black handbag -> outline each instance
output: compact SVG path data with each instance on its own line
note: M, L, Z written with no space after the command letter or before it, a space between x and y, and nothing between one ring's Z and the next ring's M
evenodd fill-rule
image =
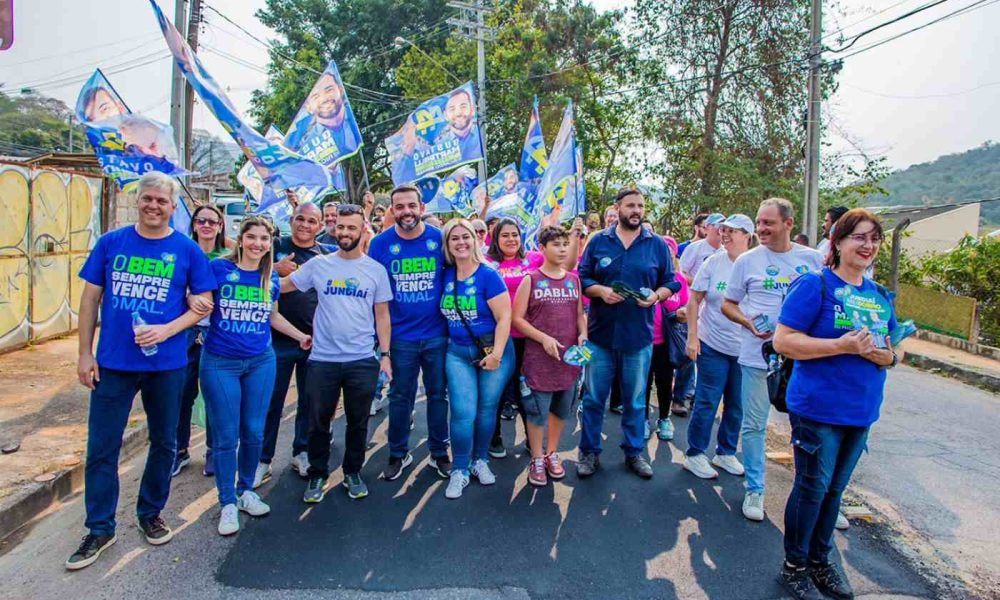
M688 365L691 361L687 354L686 350L688 329L687 324L678 320L676 311L668 310L665 303L661 303L660 308L662 312L662 326L664 338L668 348L668 359L675 370L680 369Z
M454 284L452 295L455 309L459 316L462 323L468 334L473 340L479 352L477 358L472 362L477 365L491 353L493 352L495 340L493 334L489 334L478 336L474 333L468 320L461 309L457 300L456 292L458 285L456 268Z

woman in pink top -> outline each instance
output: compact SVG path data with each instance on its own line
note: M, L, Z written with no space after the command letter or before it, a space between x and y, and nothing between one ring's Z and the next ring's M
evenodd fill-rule
M679 267L677 256L678 245L675 239L669 236L664 236L674 262L674 274L681 287L680 291L670 297L654 309L653 349L646 389L646 437L649 438L649 412L652 387L655 383L659 407L659 415L656 428L658 439L665 441L673 438L673 425L670 420L670 403L675 365L669 361L669 348L664 328L670 326L663 318L664 311L675 312L685 307L689 299L689 286Z

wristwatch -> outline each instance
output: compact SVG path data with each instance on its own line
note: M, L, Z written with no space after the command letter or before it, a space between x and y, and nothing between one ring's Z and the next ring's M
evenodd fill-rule
M893 359L891 364L878 367L882 370L887 370L893 368L897 366L899 362L899 358L895 350L892 350L892 355Z
M390 356L390 351L380 351L379 354L380 358L389 358Z

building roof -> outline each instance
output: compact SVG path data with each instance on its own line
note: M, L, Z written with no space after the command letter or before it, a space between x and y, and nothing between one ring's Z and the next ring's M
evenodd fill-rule
M919 207L898 206L900 207L886 207L878 212L883 225L887 229L892 229L901 221L905 219L909 219L911 224L944 214L953 211L961 209L965 205L947 205L945 206Z
M93 169L100 170L101 167L94 153L68 153L54 152L52 153L43 154L27 159L23 159L22 162L29 165L40 167L68 168L79 169Z

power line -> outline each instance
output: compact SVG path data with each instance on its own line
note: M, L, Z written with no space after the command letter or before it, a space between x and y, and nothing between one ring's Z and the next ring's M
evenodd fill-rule
M919 13L949 1L950 0L936 0L911 10L899 16L879 24L864 31L852 37L850 42L836 49L828 48L826 50L833 53L837 53L842 52L850 48L860 39L866 35L915 15Z
M824 35L821 39L822 40L844 31L849 28L882 14L910 1L911 0L901 0L885 8L847 25L843 26Z
M170 51L162 51L149 56L151 57L147 60L140 60L141 56L126 62L107 69L102 69L106 75L120 73L160 61L171 57ZM88 74L68 77L64 79L40 83L27 86L27 90L36 91L43 89L55 89L84 82L91 76ZM12 90L8 92L0 89L0 93L13 94L20 94L24 92ZM23 88L26 86L18 86L17 87Z
M974 87L959 91L953 92L918 95L901 95L887 94L867 89L842 81L841 84L856 90L876 96L892 99L911 99L915 100L952 97L964 95L989 87L1000 85L1000 81L988 82Z

